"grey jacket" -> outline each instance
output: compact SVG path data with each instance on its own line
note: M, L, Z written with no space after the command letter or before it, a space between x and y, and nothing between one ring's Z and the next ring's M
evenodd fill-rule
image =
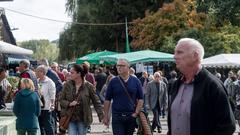
M147 86L147 95L146 93L147 99L146 98L147 102L148 106L149 104L150 109L153 109L156 105L158 101L160 106L161 107L167 107L167 87L165 83L161 81L160 80L159 88L156 87L156 83L153 79L153 81L149 82ZM159 97L158 94L158 89L159 91Z

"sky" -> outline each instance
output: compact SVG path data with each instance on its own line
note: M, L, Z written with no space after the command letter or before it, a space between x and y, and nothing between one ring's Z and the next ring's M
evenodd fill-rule
M11 29L16 28L18 28L18 30L14 30L12 31L15 38L17 42L24 41L34 39L47 39L51 41L59 38L59 33L64 30L64 25L65 27L66 23L62 23L51 21L43 20L23 15L7 10L8 9L32 15L51 19L64 21L69 22L71 21L71 17L69 17L65 11L65 4L67 0L15 0L11 1L5 2L0 2L0 7L6 8L5 9L5 13L8 20L9 26L10 24Z

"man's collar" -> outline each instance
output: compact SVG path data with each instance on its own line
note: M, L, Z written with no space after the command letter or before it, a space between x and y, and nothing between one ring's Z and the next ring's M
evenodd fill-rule
M194 82L195 78L199 73L202 69L202 66L199 67L199 68L192 79L188 82L187 81L185 76L184 75L179 79L184 83L189 84Z

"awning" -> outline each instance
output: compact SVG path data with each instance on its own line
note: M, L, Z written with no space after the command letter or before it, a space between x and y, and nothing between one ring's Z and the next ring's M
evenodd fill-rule
M119 53L115 52L104 50L106 51L97 52L86 55L77 59L76 62L78 64L80 64L84 62L85 61L87 61L91 64L103 64L101 63L100 62L100 57L103 56L117 54Z
M128 60L131 64L134 64L140 62L161 62L165 61L164 62L168 61L169 62L174 61L173 55L168 53L161 52L150 50L141 50L143 51L138 51L127 53L118 54L102 56L100 58L101 61L108 62L115 62L115 64L118 60L119 59L124 59Z
M0 53L13 54L18 54L29 55L33 54L33 51L28 49L23 48L18 46L13 45L2 41L0 41Z
M203 59L202 65L206 67L240 67L240 54L221 54L213 56Z

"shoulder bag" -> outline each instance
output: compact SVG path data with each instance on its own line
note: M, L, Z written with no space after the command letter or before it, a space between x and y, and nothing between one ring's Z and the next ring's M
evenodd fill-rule
M59 122L59 126L61 131L66 131L68 128L68 126L70 122L72 115L75 110L76 107L71 107L69 113L70 111L69 115L66 115L61 117ZM76 99L76 101L78 101L80 97L80 91Z

